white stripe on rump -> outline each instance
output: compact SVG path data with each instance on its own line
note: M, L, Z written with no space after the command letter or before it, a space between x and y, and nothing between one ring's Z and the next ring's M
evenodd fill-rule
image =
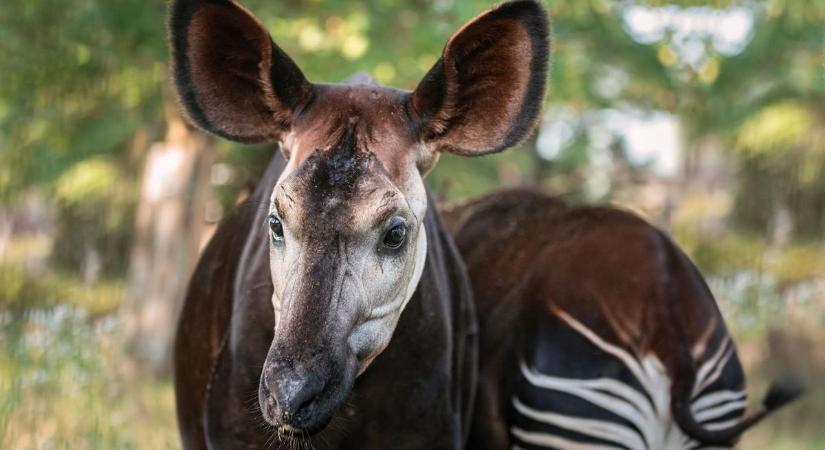
M558 392L573 396L590 404L594 408L612 413L633 425L608 420L562 414L556 411L535 409L523 398L513 397L511 401L516 413L534 423L536 427L511 427L510 432L516 440L514 448L520 445L567 450L688 450L698 448L698 443L685 435L672 418L670 408L670 381L663 363L653 354L639 357L605 340L563 311L556 311L559 318L597 347L619 360L637 380L643 392L632 385L611 378L578 379L545 375L532 368L522 359L520 365L521 373L530 385L538 389ZM694 398L691 403L691 410L697 421L711 429L721 429L736 423L738 419L729 419L729 415L737 411L743 414L746 403L746 392L733 390L703 391L720 377L726 364L735 353L729 337L722 340L713 355L700 366L694 388ZM578 441L571 437L554 434L552 428L543 425L570 431L592 439Z

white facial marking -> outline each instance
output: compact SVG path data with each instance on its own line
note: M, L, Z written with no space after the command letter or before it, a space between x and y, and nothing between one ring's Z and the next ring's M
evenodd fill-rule
M358 361L358 375L362 373L369 365L388 345L403 311L415 292L423 272L427 253L427 238L424 223L427 207L427 199L423 181L414 164L408 164L405 186L396 186L382 176L383 181L370 180L381 188L356 209L347 226L360 231L355 237L349 237L340 247L337 274L329 273L330 277L343 277L336 283L337 309L329 312L332 320L342 323L353 323L345 341ZM276 245L270 242L270 268L274 289L271 299L277 326L284 314L282 301L284 294L306 280L300 280L307 255L302 240L307 238L310 231L289 229L288 218L303 215L301 199L290 191L290 177L299 166L294 150L291 157L274 188L270 198L270 213L275 215L275 199L281 200L280 205L286 217L282 218L284 239ZM398 210L397 214L407 225L407 241L404 248L397 254L389 254L380 250L381 241L386 230L384 224L374 227L375 214L386 200L382 194L390 191L395 193L390 199ZM294 204L283 200L286 194L295 199ZM293 136L286 139L294 146L297 139ZM330 199L326 199L324 207L331 208Z
M421 276L426 258L427 244L426 232L423 223L419 227L417 241L410 244L415 246L414 261L411 272L407 271L400 276L402 285L395 297L386 302L377 302L368 313L365 321L354 328L348 339L350 347L359 356L359 375L365 370L378 354L385 349L389 342L402 313L415 291Z

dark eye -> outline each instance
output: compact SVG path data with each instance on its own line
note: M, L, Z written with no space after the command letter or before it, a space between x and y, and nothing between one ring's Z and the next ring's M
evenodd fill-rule
M271 233L272 239L275 241L282 241L284 237L283 232L283 226L281 221L278 217L274 215L270 215L268 218L268 223Z
M394 219L390 224L390 226L385 233L382 242L383 246L390 249L398 249L403 245L406 239L407 229L406 225L400 220Z

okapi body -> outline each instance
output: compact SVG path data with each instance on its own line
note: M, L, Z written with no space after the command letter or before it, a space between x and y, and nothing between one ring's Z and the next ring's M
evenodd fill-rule
M774 384L758 410L746 416L745 378L733 344L712 294L694 265L665 234L631 213L608 207L574 207L554 198L524 189L497 193L446 211L444 217L466 262L474 292L480 327L479 387L469 449L595 449L666 450L731 447L742 433L772 410L794 399L800 393L794 383Z
M274 157L250 201L227 217L206 248L191 280L176 339L174 369L179 425L185 450L291 448L309 443L322 448L359 449L464 449L476 386L476 320L466 273L451 238L442 226L422 180L443 152L472 156L500 151L519 142L534 128L544 96L549 49L547 19L541 6L531 1L509 2L478 16L450 38L439 59L413 92L380 86L362 77L345 84L311 84L250 12L230 0L173 0L170 25L174 81L184 110L193 123L216 135L242 142L276 142L285 158Z

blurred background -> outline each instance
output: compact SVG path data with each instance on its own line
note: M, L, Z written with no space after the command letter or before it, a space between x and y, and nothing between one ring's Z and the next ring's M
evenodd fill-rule
M168 82L164 0L4 0L0 6L0 417L0 449L179 449L168 359L171 339L186 282L199 251L223 216L247 194L275 149L235 145L206 137L183 123ZM610 203L634 210L673 235L705 274L727 319L748 372L752 398L759 398L769 379L787 371L798 374L809 384L809 395L747 434L742 449L825 449L825 284L825 4L821 0L707 1L546 0L553 19L554 47L551 87L539 133L521 147L498 155L474 160L445 156L427 181L443 201L455 201L505 186L533 185L576 202ZM411 89L437 58L450 33L492 2L480 0L387 0L342 2L335 0L245 0L245 4L258 15L312 81L338 81L357 71L367 71L383 83Z

